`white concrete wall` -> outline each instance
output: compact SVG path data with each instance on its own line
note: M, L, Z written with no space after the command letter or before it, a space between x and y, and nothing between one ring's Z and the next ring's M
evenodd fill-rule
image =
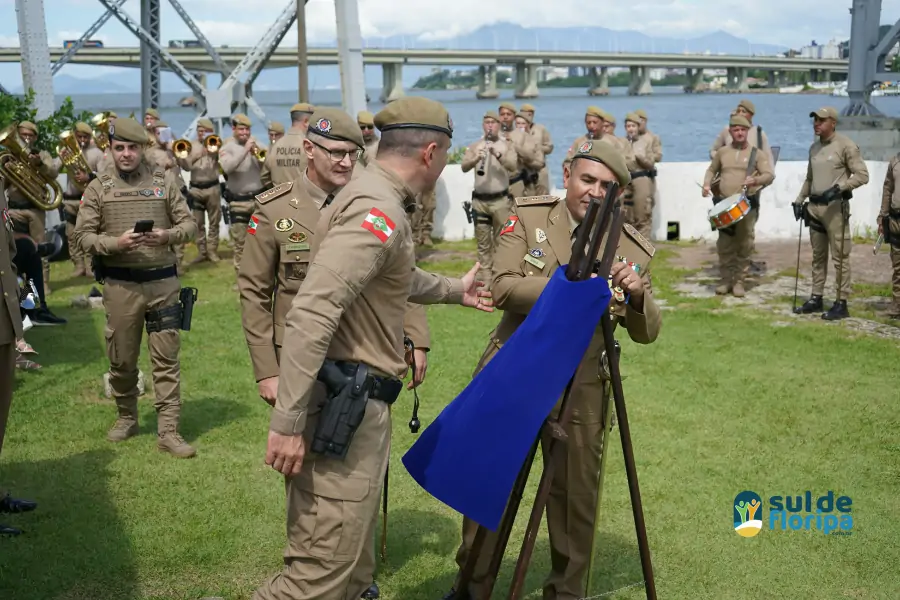
M709 162L673 163L662 162L658 166L658 195L653 215L653 240L666 240L668 222L679 222L681 240L704 239L714 241L719 234L711 230L707 217L708 211L712 205L711 199L701 197L701 186ZM776 167L776 181L762 192L760 217L756 227L756 236L759 240L796 238L798 229L791 206L798 194L806 175L807 162L779 162ZM470 200L474 182L474 171L463 174L459 165L447 165L437 187L437 204L434 235L447 240L459 240L473 237L473 226L467 222L462 206L463 201ZM869 183L855 190L851 205L851 230L854 234L866 232L866 228L874 229L881 202L882 187L887 167L887 162L866 161L870 179ZM554 195L564 197L565 189L553 190Z

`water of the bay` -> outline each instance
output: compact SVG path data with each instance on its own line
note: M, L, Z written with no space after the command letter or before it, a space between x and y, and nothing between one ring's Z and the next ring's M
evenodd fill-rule
M741 98L750 98L757 108L754 124L762 126L772 145L781 146L780 160L806 160L813 133L809 112L823 106L834 106L840 111L847 103L847 98L815 94L686 94L678 87L657 87L651 96L629 97L625 88L613 88L610 96L592 98L581 88L541 89L539 98L532 100L514 100L512 90L502 90L499 100L477 100L472 90L436 91L412 91L407 93L432 98L443 102L450 112L455 127L453 146L466 146L481 137L481 120L485 110L496 109L500 101L529 102L536 106L536 120L548 128L556 145L548 163L556 186L562 186L561 163L571 142L584 132L583 119L587 105L598 105L618 118L617 135L624 136L624 117L629 112L643 107L648 113L650 128L662 138L664 162L708 161L711 143L727 122L730 112ZM95 112L111 109L121 116L140 111L140 94L71 95L76 108ZM259 91L254 96L269 118L289 126L289 109L298 96L295 91L271 92ZM176 134L181 135L195 116L194 109L177 106L184 94L163 94L160 113ZM340 90L312 90L310 100L315 104L341 106ZM900 114L900 97L876 97L872 102L887 115ZM265 125L252 114L255 135L267 144ZM377 100L380 90L370 90L370 111L376 112L384 105Z

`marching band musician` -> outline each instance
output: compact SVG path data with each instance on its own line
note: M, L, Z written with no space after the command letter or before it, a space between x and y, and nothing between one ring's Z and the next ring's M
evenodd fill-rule
M266 189L282 183L302 180L306 169L306 155L304 147L304 140L307 132L314 107L307 103L299 103L292 106L290 111L291 125L286 134L271 145L268 152L260 174L261 182Z
M652 139L648 136L641 136L639 132L641 117L635 113L628 113L625 120L626 138L622 141L631 148L635 158L636 170L631 171L632 203L628 221L647 239L651 239L652 225L653 171L655 162L652 147Z
M209 118L200 118L197 123L197 142L192 144L190 154L183 158L176 158L179 167L191 173L189 194L192 201L192 213L197 225L196 243L199 255L191 262L194 264L208 260L216 264L220 259L217 253L219 238L219 224L221 219L220 198L219 166L218 151L210 153L205 141L214 131L214 125ZM207 216L209 224L208 233L206 226Z
M705 174L703 192L704 197L713 196L714 203L744 192L752 207L756 205L755 199L760 190L774 181L775 175L767 153L749 144L747 139L750 122L742 115L736 114L731 117L729 132L733 143L719 148ZM717 250L719 258L720 280L715 293L723 296L730 291L735 297L744 297L745 291L743 283L749 269L752 246L752 231L755 221L750 213L733 225L718 231ZM755 158L755 167L750 168L751 153ZM751 213L756 209L751 207Z
M68 184L63 196L63 213L66 224L66 231L70 256L75 268L73 275L77 277L89 276L89 268L86 262L89 258L78 245L73 242L73 233L84 188L96 175L99 171L100 163L104 156L102 151L92 143L93 132L90 126L86 123L78 121L74 127L74 136L91 171L86 173L80 170L75 170L67 173ZM58 163L61 167L63 155L68 153L68 148L62 148ZM77 187L76 183L81 184L81 188Z
M514 122L517 112L515 105L509 102L505 102L500 105L498 113L500 121L500 136L515 148L518 162L518 173L512 177L509 183L511 197L517 197L525 195L526 184L537 184L540 170L545 166L545 160L542 148L531 135L516 127Z
M155 165L162 169L172 172L181 192L184 201L188 201L187 190L181 170L176 162L172 149L174 139L168 125L156 116L152 120L148 118L146 122L149 142L144 155L151 166ZM178 275L182 275L184 271L185 244L180 244L173 247L176 258L176 264Z
M589 106L586 111L584 120L586 129L586 133L576 139L570 147L563 162L564 170L570 162L576 151L584 142L599 139L603 136L603 130L604 112L599 107L593 106Z
M483 138L468 147L462 160L461 166L464 173L476 168L475 183L472 195L471 215L474 225L477 244L478 260L481 266L478 279L486 284L490 282L496 238L501 228L507 220L510 210L510 176L517 174L518 160L517 151L513 145L500 137L500 117L495 111L488 111L483 118Z
M531 125L529 129L530 134L534 137L537 145L539 145L545 157L545 163L539 173L535 195L545 195L550 193L549 171L546 162L546 158L553 152L554 146L549 132L543 125L534 122L535 110L534 105L525 103L520 108L520 114L527 118Z

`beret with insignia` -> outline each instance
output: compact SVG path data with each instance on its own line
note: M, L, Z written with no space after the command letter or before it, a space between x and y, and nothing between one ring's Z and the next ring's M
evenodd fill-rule
M358 124L352 117L340 108L330 107L318 107L312 115L308 131L326 138L337 141L349 141L360 147L364 146L365 142Z
M115 123L110 125L109 130L110 137L116 140L139 144L145 144L148 140L147 132L143 125L130 118L118 118Z
M499 119L499 115L496 111L490 110L488 110L484 115L483 120L492 119L499 122L500 118Z
M215 128L210 118L202 118L197 121L197 127L202 127L209 130L214 130Z
M91 126L84 122L78 121L75 125L74 130L77 132L83 133L91 135L93 132Z
M520 111L516 116L516 117L524 119L527 123L532 124L533 122L531 115Z
M251 127L252 124L250 120L246 115L242 113L238 113L232 117L232 125L235 126L240 125L244 126Z
M414 128L431 130L443 133L452 138L453 126L449 113L441 103L424 97L405 97L390 103L375 116L375 125L382 132L398 129Z
M36 135L38 135L38 130L37 126L33 123L29 121L22 121L18 123L18 128L26 129L32 131Z
M508 102L502 102L499 106L498 110L501 109L507 109L513 112L514 113L518 112L516 107L514 103Z
M586 111L586 116L594 116L603 119L604 117L604 111L596 106L589 106Z
M613 145L602 142L590 141L585 141L578 148L572 158L573 162L579 159L588 159L606 165L615 175L620 187L624 187L631 181L631 177L623 156Z
M729 126L741 126L749 128L751 125L747 118L739 114L735 114L730 117Z
M616 120L615 116L610 113L606 112L604 114L604 120L609 123L613 125L616 125Z

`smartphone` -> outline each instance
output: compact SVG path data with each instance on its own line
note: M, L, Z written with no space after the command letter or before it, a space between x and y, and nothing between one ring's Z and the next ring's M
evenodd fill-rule
M153 230L154 220L141 220L137 221L134 227L134 233L148 233Z

